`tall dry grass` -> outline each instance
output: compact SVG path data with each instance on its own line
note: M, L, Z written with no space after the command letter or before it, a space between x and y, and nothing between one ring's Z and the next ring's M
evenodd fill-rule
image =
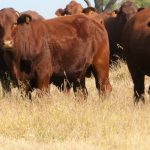
M146 92L146 104L139 103L137 106L134 106L132 97L133 93L133 86L126 64L120 62L118 66L111 67L110 78L113 89L112 93L106 97L102 97L99 99L95 86L94 80L91 78L86 81L89 94L87 101L78 102L79 97L74 96L73 92L69 95L59 92L53 85L51 88L51 94L44 95L40 100L33 92L33 102L21 95L21 92L16 89L13 89L11 95L7 95L7 97L2 97L2 93L1 91L0 106L0 150L148 150L150 146L150 104L148 95ZM148 86L146 83L146 90Z

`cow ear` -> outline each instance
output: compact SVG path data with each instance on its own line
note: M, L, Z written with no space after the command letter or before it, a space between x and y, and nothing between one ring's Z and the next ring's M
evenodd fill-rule
M64 16L65 14L65 9L60 9L62 8L58 9L55 13L56 16Z
M28 25L30 21L30 17L26 16L26 21L25 21Z
M17 17L21 16L20 15L20 14L17 10L16 13Z
M24 23L28 24L32 21L32 17L31 16L26 14L22 14L17 20L17 24L26 24Z
M117 9L113 10L113 11L117 16L119 14L119 10Z
M111 16L116 17L117 17L117 16L119 12L117 9L115 11L114 9L111 13Z

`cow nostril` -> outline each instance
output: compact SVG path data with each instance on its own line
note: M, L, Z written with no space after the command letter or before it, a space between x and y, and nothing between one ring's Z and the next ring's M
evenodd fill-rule
M4 41L3 41L2 45L4 46L2 47L9 48L13 47L13 41L11 40L6 40Z
M148 25L149 28L150 26L150 22L149 21L147 25Z

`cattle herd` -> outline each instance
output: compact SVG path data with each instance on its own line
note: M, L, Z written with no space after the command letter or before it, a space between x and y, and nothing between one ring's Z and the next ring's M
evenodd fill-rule
M124 59L127 63L134 85L134 102L137 103L140 99L144 103L144 75L150 75L150 8L137 8L133 2L128 1L122 4L120 8L111 12L104 12L100 14L96 12L95 8L89 7L84 9L80 4L75 1L71 1L64 9L58 9L56 12L57 17L48 20L44 18L36 12L33 11L19 12L11 8L4 8L0 10L0 78L3 89L6 92L10 92L10 82L14 87L19 86L18 81L24 82L26 89L25 88L26 93L30 95L30 93L34 88L38 88L43 92L47 92L49 84L53 83L61 90L67 89L69 91L72 86L75 93L80 90L86 98L87 95L87 91L85 83L85 78L94 75L96 87L100 93L109 93L112 89L109 79L109 68L110 64L115 62L119 59ZM63 83L65 79L66 84Z

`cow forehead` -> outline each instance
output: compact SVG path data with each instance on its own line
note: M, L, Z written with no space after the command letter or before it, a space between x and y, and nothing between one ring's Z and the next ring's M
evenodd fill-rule
M123 3L120 9L120 11L127 13L132 10L133 11L137 11L137 5L136 7L135 3L131 2L127 2Z
M0 12L0 18L14 19L17 19L19 15L19 13L13 9L11 8L3 8L5 9L1 9Z

